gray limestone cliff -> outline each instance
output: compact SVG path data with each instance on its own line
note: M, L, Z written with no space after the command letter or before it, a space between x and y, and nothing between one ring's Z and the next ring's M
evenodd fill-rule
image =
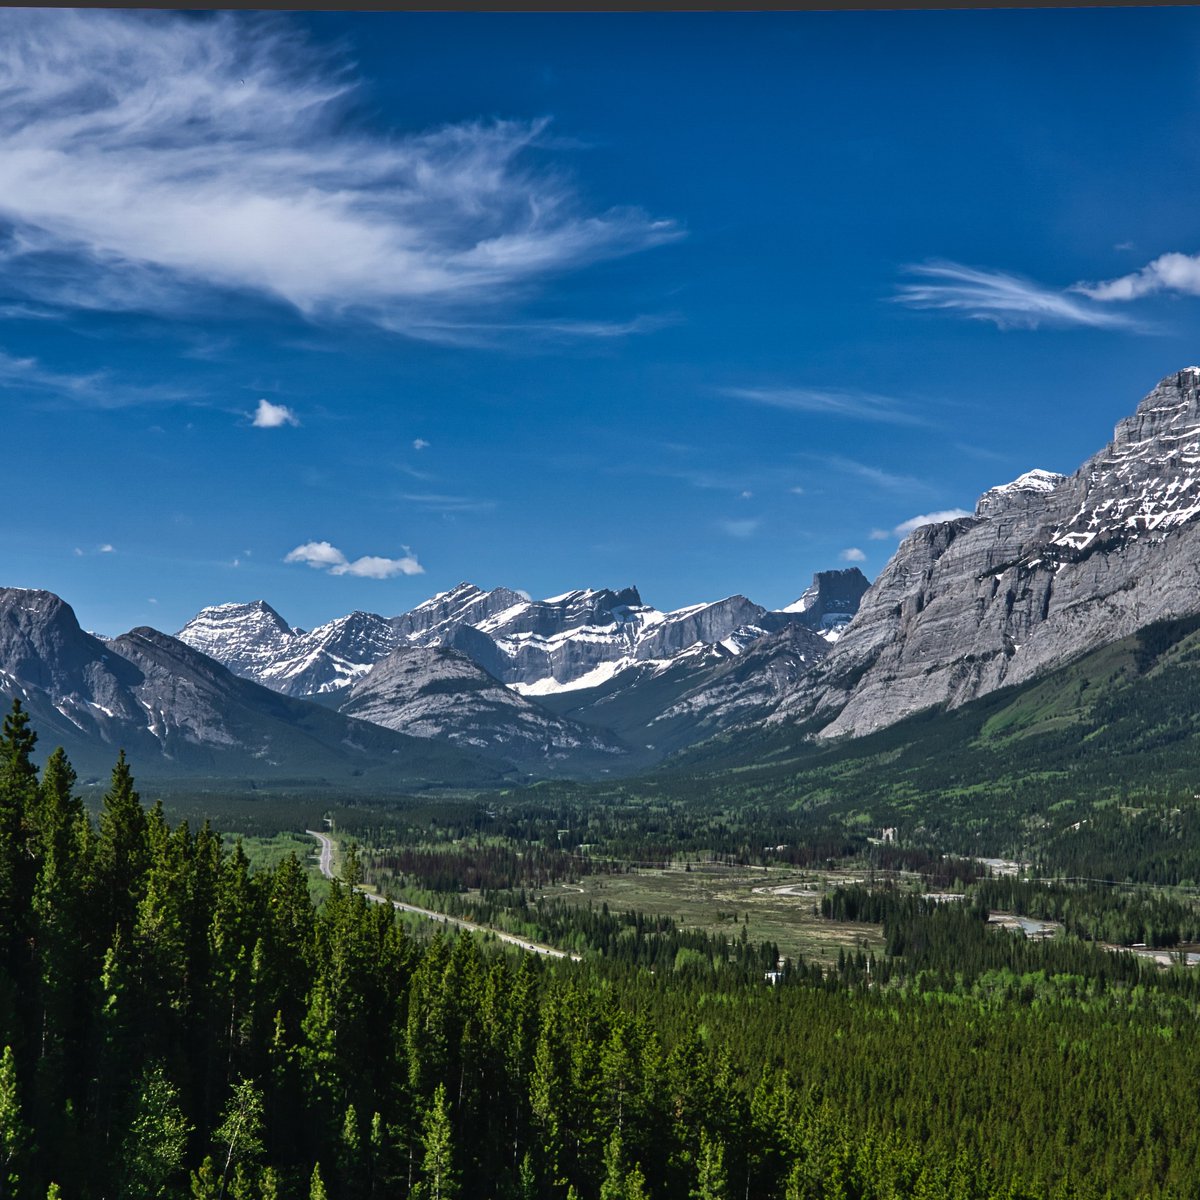
M931 705L958 705L1008 684L1021 683L1156 620L1200 612L1200 380L1200 367L1166 377L1115 430L1113 441L1068 478L1038 471L984 494L973 516L918 528L907 537L862 600L857 615L828 657L781 704L773 720L820 718L825 736L867 733Z

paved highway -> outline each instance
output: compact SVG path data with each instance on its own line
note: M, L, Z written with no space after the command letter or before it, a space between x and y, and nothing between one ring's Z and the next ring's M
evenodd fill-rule
M581 956L567 953L552 947L523 939L515 935L400 901L388 901L385 897L360 889L368 901L375 903L389 903L396 909L419 915L432 921L439 922L473 932L489 933L499 940L518 947L528 952L558 958L568 958L578 962ZM333 879L334 875L332 862L334 843L330 835L307 829L308 834L317 839L320 845L319 858L319 869L326 878Z

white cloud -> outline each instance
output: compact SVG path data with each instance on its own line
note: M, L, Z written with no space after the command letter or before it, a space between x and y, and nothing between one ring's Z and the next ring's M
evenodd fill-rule
M284 563L303 563L315 569L325 570L336 576L344 575L383 580L399 575L415 575L424 573L424 569L406 546L404 556L400 558L390 558L370 555L351 560L340 550L327 541L315 541L300 545L286 555Z
M729 536L741 539L749 538L756 532L761 523L761 519L747 519L721 520L717 522L718 528Z
M84 556L84 551L79 547L75 547L73 552L75 556L80 557Z
M158 605L159 602L157 598L153 597L149 597L147 602L151 605Z
M973 319L991 321L1001 329L1076 326L1107 328L1130 328L1134 325L1127 317L1095 307L1063 291L1056 291L1011 274L976 269L951 262L934 262L907 267L908 272L921 280L900 286L895 299L911 307L952 311Z
M412 448L416 451L420 451L430 447L430 442L422 438L415 438L412 443Z
M421 337L472 319L553 274L641 250L682 237L680 226L629 207L590 212L563 172L535 165L532 152L553 149L545 119L464 122L420 132L372 131L350 111L356 85L348 67L319 52L287 18L244 14L15 9L6 11L0 53L0 155L5 167L0 199L0 258L8 287L23 289L26 299L68 307L124 309L186 307L215 292L235 290L282 302L313 318L352 316ZM622 331L614 325L582 322L572 333L610 337Z
M927 423L921 418L907 412L892 398L867 392L797 387L759 388L734 387L721 389L722 395L756 404L792 411L820 414L881 423L909 425L923 425Z
M1078 283L1072 289L1100 302L1128 301L1161 291L1171 291L1189 295L1200 295L1200 255L1195 256L1174 252L1160 256L1138 271L1101 283Z
M297 427L300 423L294 412L286 405L272 403L264 398L260 399L252 420L253 426L257 428L278 428L288 425Z
M98 546L98 553L107 554L115 553L115 547L111 544L105 543Z
M840 552L839 557L841 561L855 563L860 563L866 561L866 555L862 550L856 547L852 547L844 549Z
M753 498L753 492L749 490L743 490L739 495L739 499L744 500L749 500Z
M352 576L382 580L403 574L407 576L425 573L424 569L410 552L402 558L396 559L378 556L365 556L333 568L330 573L334 575L348 574Z
M893 534L898 537L903 538L921 526L951 521L973 515L970 511L959 508L954 508L915 516L901 523L894 528Z
M868 539L874 541L886 540L892 535L886 530L874 528L868 534Z

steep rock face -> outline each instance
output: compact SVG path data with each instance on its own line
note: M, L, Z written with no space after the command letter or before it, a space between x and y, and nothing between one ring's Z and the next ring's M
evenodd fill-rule
M957 705L1006 684L1019 683L1156 620L1200 612L1200 426L1200 367L1165 378L1116 429L1113 441L1068 478L1035 471L982 497L975 516L915 530L866 594L846 638L778 710L776 720L818 715L828 721L824 734L866 733L933 704Z
M340 711L419 738L442 738L456 745L500 755L507 761L545 766L570 758L576 765L593 756L613 762L623 751L613 739L552 714L510 690L462 654L450 649L406 646L396 649L353 685Z
M441 645L457 628L476 625L503 612L528 603L528 597L503 587L485 591L471 583L463 582L447 592L438 594L391 621L401 641L417 645Z

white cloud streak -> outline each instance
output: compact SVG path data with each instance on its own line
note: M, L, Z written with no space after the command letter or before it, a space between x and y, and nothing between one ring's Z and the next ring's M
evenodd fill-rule
M302 563L336 576L348 575L356 577L382 580L401 575L409 576L423 574L425 570L406 546L404 557L392 558L370 555L351 560L340 550L327 541L313 541L298 546L286 555L284 563Z
M300 422L293 411L286 405L272 403L264 398L261 398L252 419L252 425L257 428L267 429L288 426L299 426Z
M831 456L823 460L831 467L844 473L852 475L878 488L889 491L905 493L929 491L928 485L921 480L914 477L891 472L840 456Z
M1160 256L1138 271L1102 283L1078 283L1072 289L1100 302L1131 301L1154 293L1166 291L1190 295L1200 295L1200 256L1172 252Z
M9 9L0 24L0 261L8 281L34 300L69 307L153 310L192 305L202 293L242 292L284 303L315 320L349 316L422 337L422 328L470 320L555 274L674 240L683 234L677 224L629 207L590 212L567 177L534 161L550 147L545 120L470 122L414 133L372 132L350 118L355 83L346 67L322 56L284 19L243 14ZM607 338L623 331L616 326L583 322L573 332Z
M844 562L859 563L866 561L866 555L860 548L854 547L850 547L841 551L839 555L839 559Z
M130 385L114 380L108 372L100 371L87 374L74 374L52 370L33 357L17 357L0 350L0 388L7 389L93 408L114 409L136 405L180 403L196 399L193 395L182 389L161 385Z
M912 308L944 310L973 319L990 321L1002 329L1077 326L1100 328L1134 328L1134 324L1128 317L1097 307L1066 292L1049 289L1032 281L1002 272L980 270L952 262L938 261L906 268L919 281L901 285L894 299Z
M763 388L732 387L721 389L722 395L756 404L792 411L846 418L855 420L904 425L926 425L926 420L905 411L894 398L866 392L791 387Z
M899 524L894 528L893 532L896 537L904 538L918 528L926 525L941 523L972 516L970 511L960 508L953 508L915 516Z

